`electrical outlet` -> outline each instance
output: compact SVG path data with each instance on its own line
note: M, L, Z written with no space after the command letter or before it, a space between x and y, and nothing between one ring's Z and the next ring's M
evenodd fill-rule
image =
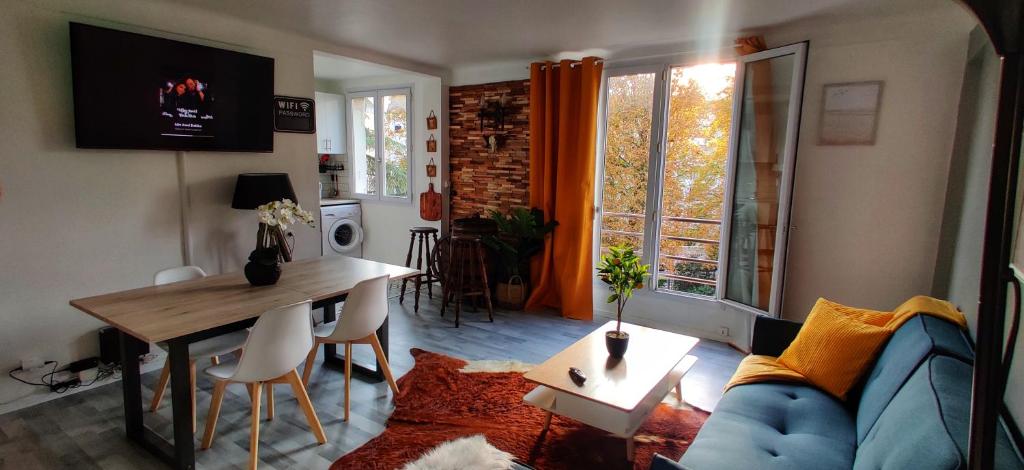
M728 337L730 336L729 329L728 327L721 326L719 329L719 334L724 337Z

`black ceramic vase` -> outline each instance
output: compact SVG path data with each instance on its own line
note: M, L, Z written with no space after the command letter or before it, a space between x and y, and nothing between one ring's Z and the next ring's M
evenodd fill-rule
M245 265L244 274L251 285L256 286L274 285L279 279L281 274L281 269L279 261L279 252L277 246L264 248L258 248L252 251L249 257L249 262Z
M628 333L624 332L608 331L606 334L606 347L610 356L617 359L622 358L627 350L629 338Z

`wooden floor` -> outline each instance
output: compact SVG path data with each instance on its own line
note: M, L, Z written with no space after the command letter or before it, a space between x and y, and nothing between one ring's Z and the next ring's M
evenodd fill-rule
M61 468L90 469L130 469L160 467L162 463L126 441L124 434L120 383L94 389L0 416L0 469ZM486 321L486 312L463 311L463 323L457 330L451 321L439 317L437 298L422 304L418 316L412 312L412 300L407 298L403 307L394 298L391 303L391 352L393 370L398 377L412 368L413 360L407 351L414 347L468 359L513 359L531 363L541 362L599 326L603 321L593 323L564 319L553 314L496 311L494 324ZM312 374L309 392L328 437L328 444L317 446L288 388L281 386L276 393L276 419L262 424L260 438L260 468L327 468L334 460L381 433L393 407L387 385L353 380L351 421L343 423L343 377L338 370L320 367L320 359ZM211 449L197 452L198 467L210 469L244 468L248 457L249 421L249 399L241 384L228 387L219 420L216 438ZM741 354L724 344L705 340L693 351L700 359L684 380L684 399L699 408L712 409L720 397L722 388L741 358ZM196 438L197 445L209 406L212 383L200 376L198 396L199 428ZM170 436L170 405L168 399L158 413L146 413L147 425L161 433ZM158 376L156 372L143 376L144 398L147 404ZM356 346L355 359L369 364L373 354L368 346Z

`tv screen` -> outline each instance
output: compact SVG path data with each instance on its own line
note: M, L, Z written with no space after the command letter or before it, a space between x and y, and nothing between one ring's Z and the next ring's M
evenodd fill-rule
M253 152L269 152L273 150L273 129L274 61L269 58L71 22L70 27L76 137L76 145L80 148L195 150Z

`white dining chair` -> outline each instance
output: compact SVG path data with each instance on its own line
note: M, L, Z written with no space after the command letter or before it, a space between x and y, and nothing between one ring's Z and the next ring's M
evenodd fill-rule
M298 366L314 343L311 300L264 312L250 331L241 356L236 361L224 363L206 368L203 373L216 380L201 448L206 450L211 446L226 387L229 383L244 383L250 389L252 406L251 413L250 457L248 468L255 469L258 461L258 450L261 392L263 386L268 387L268 413L272 407L272 384L289 383L318 443L323 445L327 438L297 371Z
M318 347L323 344L345 344L345 374L344 420L348 422L350 411L350 389L352 362L352 344L368 344L372 346L376 357L382 368L385 377L394 395L398 394L399 390L393 376L376 331L382 325L388 314L388 303L387 290L389 275L365 280L355 285L349 292L343 306L339 320L318 326L315 330L315 344L307 356L303 373L303 384L308 384Z
M190 379L190 384L192 392L192 418L193 432L197 429L196 416L196 363L200 360L208 360L215 365L219 363L219 357L239 351L245 343L247 336L247 331L242 330L221 335L193 343L189 345ZM154 275L154 285L161 285L202 278L206 276L205 272L197 266L183 266L161 270ZM150 411L154 412L159 408L170 377L170 361L165 361L150 407ZM168 350L166 343L157 343L158 347Z

